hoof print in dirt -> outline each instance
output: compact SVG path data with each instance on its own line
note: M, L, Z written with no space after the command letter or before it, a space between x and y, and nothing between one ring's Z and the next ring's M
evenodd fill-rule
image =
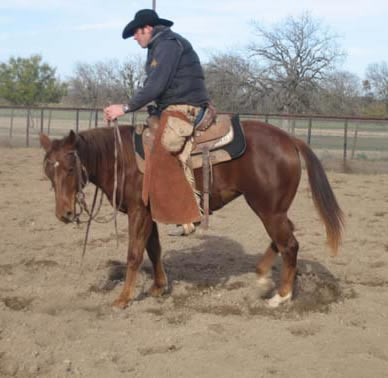
M16 311L21 311L29 309L30 306L33 300L34 299L29 298L25 298L13 296L14 297L6 297L1 299L5 306L10 309Z

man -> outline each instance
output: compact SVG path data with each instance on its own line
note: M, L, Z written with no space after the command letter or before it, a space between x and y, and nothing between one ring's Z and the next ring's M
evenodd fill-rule
M136 111L152 101L156 103L159 111L177 111L183 114L188 122L179 118L169 119L161 139L161 142L165 149L172 153L178 153L178 158L182 164L186 178L194 191L194 178L188 162L192 148L191 137L193 133L193 125L201 111L209 102L202 68L198 56L188 41L178 34L171 31L172 21L160 18L154 10L144 9L137 12L133 20L124 28L122 36L125 39L133 36L140 46L148 49L146 65L146 73L147 77L142 88L137 91L127 104L115 104L104 109L105 120L112 121L126 113ZM183 226L182 232L186 234L194 231L195 227L191 224Z

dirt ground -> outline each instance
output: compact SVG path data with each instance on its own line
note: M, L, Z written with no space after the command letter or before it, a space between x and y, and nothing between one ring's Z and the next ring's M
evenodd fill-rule
M38 149L0 148L0 206L1 212L0 277L0 376L31 377L303 377L386 377L388 369L388 174L327 173L346 217L346 231L339 257L331 258L325 243L324 229L313 207L305 173L290 215L296 226L300 248L295 300L275 310L267 309L254 275L255 263L270 242L262 225L241 198L210 217L211 228L208 233L176 238L168 236L166 226L160 227L165 263L170 282L169 293L160 298L149 297L146 293L152 282L150 263L146 257L137 281L137 297L127 309L120 311L111 309L110 305L118 295L123 284L127 243L126 216L119 216L119 246L117 250L113 223L92 225L89 246L81 269L81 257L85 225L63 225L54 216L54 194L42 171L43 152ZM280 273L278 263L273 270L275 281ZM112 213L107 204L102 211L108 217ZM94 188L89 188L89 201Z

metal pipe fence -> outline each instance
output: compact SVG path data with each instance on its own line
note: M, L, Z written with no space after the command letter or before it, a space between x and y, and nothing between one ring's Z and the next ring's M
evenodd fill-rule
M240 119L252 119L270 123L281 128L287 132L306 141L321 158L335 158L367 160L388 160L388 118L366 118L308 115L259 114L245 113L240 115ZM0 146L25 147L39 147L39 134L44 133L54 138L60 138L68 134L71 129L78 132L92 128L105 126L102 109L88 108L38 107L22 107L0 106ZM119 120L119 124L134 124L144 122L147 116L145 110L123 116Z

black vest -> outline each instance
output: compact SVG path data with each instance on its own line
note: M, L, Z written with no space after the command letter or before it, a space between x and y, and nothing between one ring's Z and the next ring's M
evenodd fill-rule
M179 104L185 104L197 106L201 106L209 101L205 85L204 74L199 59L190 42L178 34L173 32L169 29L162 31L149 46L146 67L147 74L150 72L153 59L153 54L157 45L161 43L165 40L175 40L178 45L181 52L176 68L169 80L168 87L156 101L159 107L164 110L168 105Z

